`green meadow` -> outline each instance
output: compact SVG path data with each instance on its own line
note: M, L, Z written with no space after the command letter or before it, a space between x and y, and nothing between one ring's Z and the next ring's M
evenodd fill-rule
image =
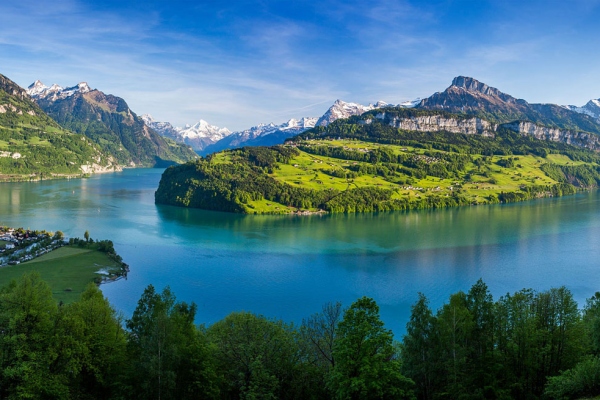
M0 286L5 286L13 280L20 278L23 274L34 271L38 272L43 280L48 283L56 300L65 303L70 303L77 300L88 284L102 278L101 271L113 272L120 269L120 265L105 253L96 250L81 248L74 246L65 246L22 264L8 266L0 268Z

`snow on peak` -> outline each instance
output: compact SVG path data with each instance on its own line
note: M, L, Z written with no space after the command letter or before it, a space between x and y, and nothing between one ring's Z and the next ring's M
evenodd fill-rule
M152 116L153 115L148 114L144 114L140 116L147 125L152 123L155 122L156 122Z
M356 103L348 103L338 99L334 103L324 115L317 121L316 126L326 126L334 121L338 119L345 118L355 115L360 115L377 107L370 104L366 106ZM384 103L380 101L376 104Z
M420 104L420 102L423 100L420 98L416 98L418 99L403 102L399 104L400 107L405 108L413 108Z
M226 128L220 128L216 126L211 125L205 120L201 119L200 121L195 124L191 126L187 125L183 128L174 128L178 131L182 138L194 139L201 138L206 138L216 142L217 141L227 136L232 133Z
M28 87L26 91L30 96L34 96L39 94L43 92L49 88L40 81L41 80L36 80L35 82Z
M600 123L600 99L593 99L584 105L585 106L580 107L572 105L561 106L572 111L587 115L598 120Z
M64 88L54 83L51 87L48 87L38 80L36 80L33 84L28 87L27 92L30 96L37 99L46 98L51 98L51 100L63 99L78 93L86 93L92 91L87 82L81 82L77 85L69 88Z

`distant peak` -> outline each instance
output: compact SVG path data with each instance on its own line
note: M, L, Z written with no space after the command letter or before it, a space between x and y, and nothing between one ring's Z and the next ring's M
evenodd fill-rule
M461 88L466 90L470 92L475 92L483 94L490 96L495 96L500 98L505 101L509 101L512 102L517 100L508 94L504 93L497 89L475 79L467 76L458 76L452 80L452 86Z
M28 89L38 88L42 87L46 87L45 86L40 80L37 80L29 86Z
M479 91L483 91L489 87L485 84L473 78L463 76L459 76L454 78L452 82L452 86L460 87L464 88L468 90Z
M80 82L78 85L79 90L82 92L87 92L91 91L91 88L89 86L87 82Z

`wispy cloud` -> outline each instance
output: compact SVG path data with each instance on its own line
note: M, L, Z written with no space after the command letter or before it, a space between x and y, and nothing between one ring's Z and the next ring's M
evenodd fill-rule
M596 91L595 98L600 97L600 84L591 78L583 87L577 80L594 75L600 56L589 50L600 45L594 22L599 16L598 1L577 0L572 7L536 2L524 4L483 2L461 9L460 2L420 2L408 0L376 0L372 1L336 0L286 2L271 0L232 2L182 2L175 6L166 1L151 2L142 7L129 7L124 3L97 3L78 0L56 0L51 4L41 0L0 3L0 56L3 73L25 86L39 78L49 84L70 85L85 79L94 87L125 98L137 113L152 113L155 117L181 125L203 118L214 124L240 129L263 122L280 122L291 117L318 116L337 98L365 103L380 100L398 102L444 89L455 75L464 74L503 83L502 88L515 89L518 82L521 96L547 93L561 71L572 70L570 87L587 89L580 96ZM556 85L574 98L561 101L578 104L588 100L575 98L577 93L559 80ZM525 20L525 14L545 16Z

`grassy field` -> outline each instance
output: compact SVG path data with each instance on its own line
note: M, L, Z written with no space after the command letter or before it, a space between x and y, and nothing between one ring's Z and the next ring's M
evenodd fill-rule
M41 278L49 284L56 299L65 303L76 301L87 285L99 276L98 271L105 270L118 269L119 265L104 253L94 250L82 249L77 247L65 246L28 262L13 266L9 266L0 268L0 286L4 286L12 280L20 277L27 272L36 271L40 273Z
M342 191L354 187L378 187L395 191L394 197L415 200L428 196L451 196L454 190L459 190L474 204L486 203L489 196L505 192L518 191L521 186L536 185L553 185L557 182L546 175L539 167L546 162L561 165L579 165L584 163L571 161L567 156L552 154L544 158L532 155L522 156L496 156L488 157L488 164L478 167L472 163L468 164L463 176L459 178L445 179L428 176L423 179L416 179L400 174L386 177L364 174L352 179L339 178L327 174L326 170L341 169L366 163L315 155L300 151L299 155L286 164L280 164L269 176L289 185L317 190L332 188ZM352 140L320 140L314 145L338 147L367 152L381 146L393 150L394 154L423 155L425 150L404 146L383 145ZM250 202L248 208L249 213L292 213L293 209L272 201L259 200ZM497 163L503 159L512 159L514 166L505 168ZM215 158L217 163L230 162L227 155L219 154L220 158ZM473 155L474 160L482 156Z

